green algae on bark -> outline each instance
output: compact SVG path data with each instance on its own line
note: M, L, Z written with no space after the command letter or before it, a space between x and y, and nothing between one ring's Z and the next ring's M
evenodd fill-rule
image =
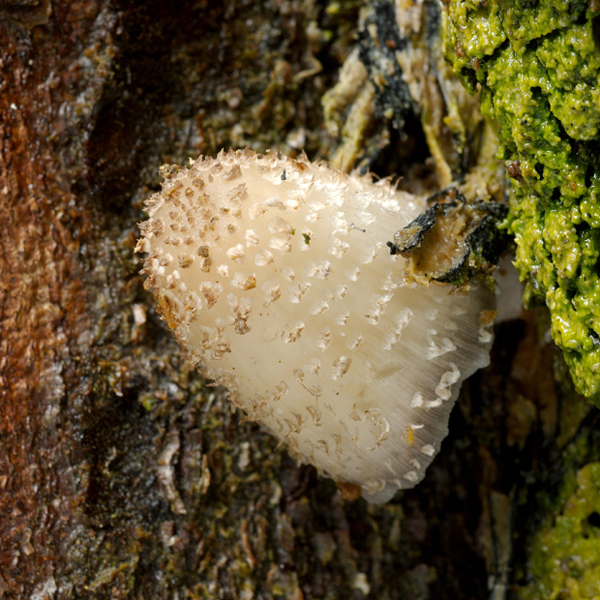
M532 540L529 562L529 574L532 580L529 584L520 589L519 597L525 600L585 599L597 598L600 576L600 463L592 462L580 469L577 474L566 481L560 494L559 501L561 505L556 511L556 515Z
M505 223L517 242L516 266L526 283L525 303L545 302L550 310L552 338L562 350L578 391L597 401L600 396L600 282L598 272L598 258L600 254L600 84L600 55L597 14L583 0L555 0L547 2L528 3L493 0L484 3L467 0L451 0L445 17L446 55L469 91L481 88L482 112L501 123L499 157L505 159L512 186L509 217Z

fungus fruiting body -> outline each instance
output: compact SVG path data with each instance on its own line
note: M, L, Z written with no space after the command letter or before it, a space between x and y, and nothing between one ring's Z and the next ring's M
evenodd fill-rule
M447 432L448 417L462 381L488 362L495 297L488 288L475 282L461 288L437 283L422 285L404 275L405 258L391 254L385 243L427 208L425 200L398 190L386 180L373 183L370 176L349 175L322 164L270 154L262 156L247 150L220 154L216 159L203 157L166 179L162 190L147 201L148 220L141 225L142 235L137 250L148 253L142 270L165 319L207 377L228 388L231 402L286 443L291 454L343 484L359 487L369 502L387 502L398 489L411 488L422 479Z

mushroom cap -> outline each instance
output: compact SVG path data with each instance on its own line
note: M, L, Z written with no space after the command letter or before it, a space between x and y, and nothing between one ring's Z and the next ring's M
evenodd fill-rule
M150 218L142 224L138 250L148 253L142 270L168 324L209 378L229 389L231 402L285 443L291 454L341 483L358 485L369 502L386 502L399 489L411 488L422 479L446 435L449 415L463 380L488 362L495 297L492 291L476 282L458 289L446 284L420 285L404 278L404 258L390 255L385 243L426 208L425 200L398 190L386 180L373 182L370 176L348 175L323 163L310 163L304 156L296 160L275 154L259 155L248 150L218 154L217 159L202 157L166 180L162 190L145 203Z

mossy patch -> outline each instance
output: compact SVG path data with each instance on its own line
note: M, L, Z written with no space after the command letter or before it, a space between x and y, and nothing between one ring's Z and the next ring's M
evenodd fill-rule
M600 287L598 283L598 257L600 253L600 179L596 174L600 165L600 84L600 51L595 14L587 10L588 3L580 0L557 0L535 3L516 3L500 0L483 3L466 0L454 0L449 3L446 27L446 54L467 88L472 91L481 87L482 112L500 123L500 157L505 160L512 185L509 216L504 226L515 236L517 247L515 264L527 284L525 298L527 303L543 302L550 308L552 337L563 352L578 391L593 399L600 394Z
M520 589L519 597L525 600L569 600L598 598L600 591L600 462L586 464L575 476L565 482L562 495L566 499L552 520L533 539L531 547L529 573L531 580L529 584Z

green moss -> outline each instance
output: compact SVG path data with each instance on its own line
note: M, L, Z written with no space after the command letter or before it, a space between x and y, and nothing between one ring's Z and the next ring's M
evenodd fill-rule
M600 592L600 528L597 523L600 519L600 463L594 462L583 467L577 474L576 478L572 478L565 483L563 494L566 499L553 519L534 539L531 547L529 572L532 579L531 583L520 590L519 596L524 600L553 600L559 598L563 600L597 598Z
M590 397L598 397L600 390L600 289L598 285L598 256L600 252L600 179L596 173L600 164L600 84L600 53L597 24L583 0L555 0L544 2L493 0L486 2L451 0L446 25L446 54L467 88L472 91L481 86L482 112L500 122L500 157L506 161L508 175L512 180L510 211L506 226L517 242L516 266L527 283L525 298L528 303L544 301L551 311L551 329L554 340L563 351L578 391Z

